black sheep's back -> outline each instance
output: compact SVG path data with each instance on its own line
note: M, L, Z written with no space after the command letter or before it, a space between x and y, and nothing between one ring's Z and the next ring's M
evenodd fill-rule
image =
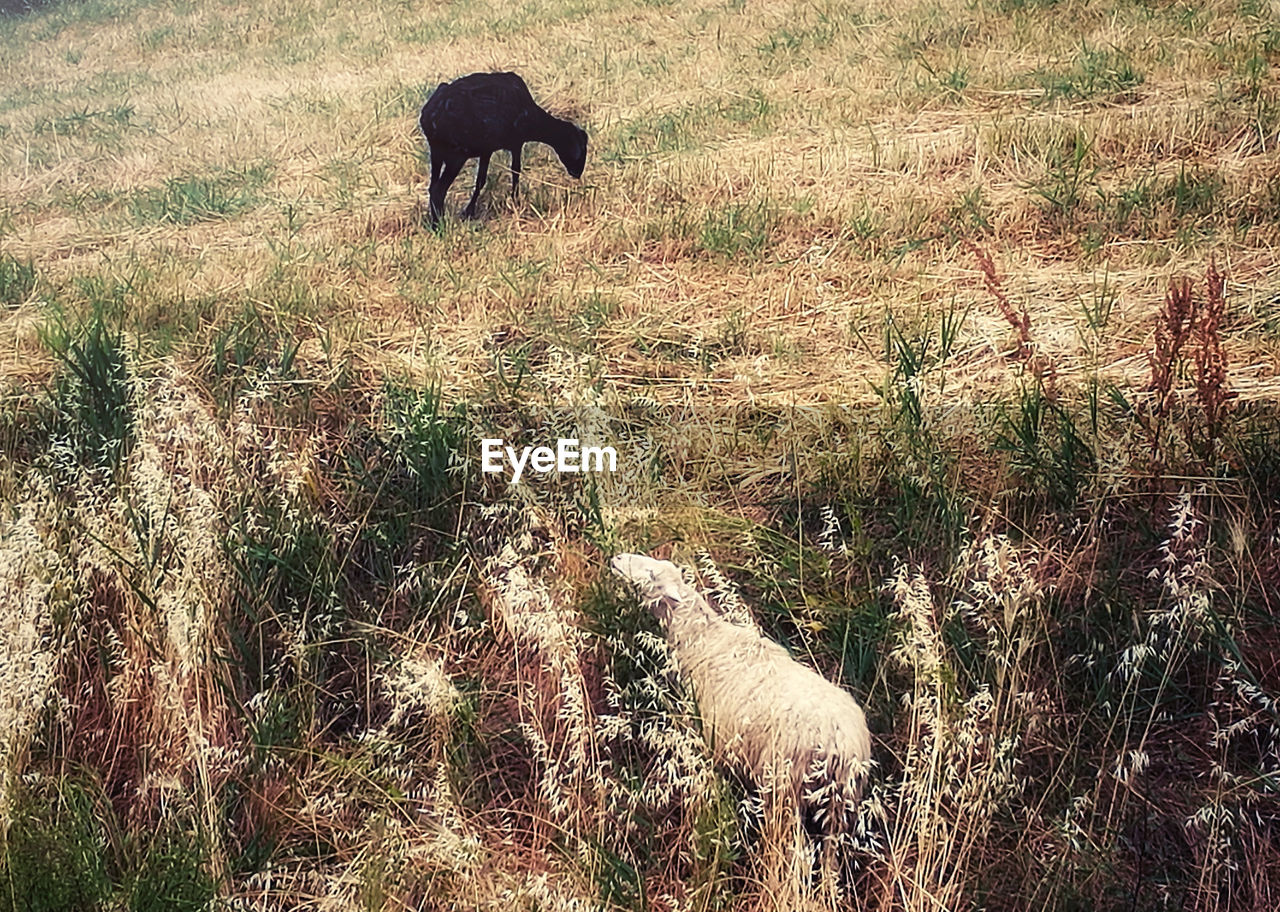
M536 110L529 90L520 75L509 73L476 73L461 77L451 83L442 83L425 103L420 114L420 128L429 142L453 147L472 157L512 145L515 137L527 132L529 112Z

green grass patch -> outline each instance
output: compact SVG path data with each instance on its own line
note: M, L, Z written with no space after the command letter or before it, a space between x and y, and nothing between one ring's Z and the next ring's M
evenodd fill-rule
M0 912L89 912L102 908L114 890L109 864L110 848L103 818L111 815L108 803L84 784L69 778L54 782L44 782L22 788L14 797L10 812L11 821L0 858Z
M804 65L810 60L813 53L831 47L845 25L855 26L865 21L860 13L832 9L828 10L818 10L812 22L806 23L793 21L774 30L756 45L756 52L761 57L766 71L777 73Z
M252 376L265 375L277 380L289 380L295 377L295 360L300 342L254 304L246 303L240 313L214 332L210 348L210 365L213 376L226 385L226 401L230 403L242 385Z
M187 225L199 222L230 218L256 206L262 199L258 192L271 178L271 168L263 163L242 170L228 171L208 176L186 175L167 179L163 185L135 192L127 201L128 212L136 224L153 223Z
M461 496L467 485L474 442L465 405L445 406L439 389L409 389L391 385L385 389L381 423L348 455L346 468L347 482L366 507L366 520L359 534L356 554L362 567L381 585L394 589L403 566L410 561L446 557L457 544L453 523L462 504Z
M1077 130L1073 135L1050 147L1046 153L1046 173L1043 179L1029 188L1042 199L1045 213L1060 222L1065 222L1096 186L1096 178L1100 170L1094 151L1094 140L1082 130Z
M735 94L721 101L718 108L720 116L731 123L752 127L754 132L758 133L763 131L776 111L776 107L763 90L752 86L743 94Z
M132 880L127 907L131 912L199 912L208 908L215 895L215 884L208 867L208 848L198 833L185 831L171 824L161 830L141 859Z
M702 142L698 135L705 119L705 113L699 105L656 113L629 121L623 124L612 147L601 151L602 160L621 162L656 154L691 151L700 146Z
M761 199L742 203L729 203L707 212L698 235L698 244L702 250L715 256L734 259L758 257L768 249L771 238L779 223L779 218L776 207L770 200Z
M1099 49L1083 43L1071 67L1061 70L1037 70L1031 74L1032 81L1043 91L1042 102L1118 102L1134 99L1137 90L1145 81L1145 75L1137 69L1127 54L1119 49Z
M136 111L133 105L128 103L120 103L108 108L94 110L86 106L58 115L41 117L35 123L31 131L37 136L50 135L64 137L99 138L117 135L123 130L133 126Z
M1039 382L1021 388L1016 404L999 409L998 428L994 445L996 450L1007 453L1022 495L1044 495L1053 508L1071 507L1096 468L1096 456L1088 435L1079 427L1077 416L1048 394ZM1092 411L1096 416L1097 406L1095 397Z
M27 301L36 287L37 273L34 263L29 260L19 260L6 254L0 254L0 306L15 307Z
M1180 220L1196 220L1210 216L1218 210L1224 185L1222 178L1215 172L1195 168L1189 169L1184 163L1176 174L1162 179L1151 175L1144 176L1115 194L1114 202L1116 221L1124 226L1133 221L1146 225L1165 215Z
M208 846L197 833L181 829L173 819L162 823L156 833L135 838L121 829L107 799L90 783L71 776L55 780L42 778L19 789L12 802L9 827L0 858L0 912L95 912L108 909L124 909L133 912L197 912L208 908L216 887L209 871Z
M59 436L66 441L82 463L118 471L133 445L133 416L132 383L126 360L125 341L120 312L99 298L94 300L88 319L73 323L63 315L56 315L44 328L42 336L59 363L60 370L55 381L53 399Z

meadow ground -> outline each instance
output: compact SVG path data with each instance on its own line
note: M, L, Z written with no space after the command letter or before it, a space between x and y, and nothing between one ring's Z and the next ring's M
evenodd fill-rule
M265 0L54 0L0 19L0 909L1258 909L1280 904L1280 277L1280 17L1262 0L944 0L900 3ZM874 759L851 884L811 884L806 857L784 825L756 831L744 786L714 766L654 623L605 572L618 550L651 552L692 566L719 606L747 605L764 631L857 696L871 721ZM591 133L587 172L574 182L545 147L527 148L521 198L512 204L500 152L477 221L423 227L427 167L415 113L438 82L487 68L520 71L544 106ZM481 437L534 444L565 436L618 449L617 474L541 476L515 489L478 470ZM449 199L456 214L471 186L465 171Z

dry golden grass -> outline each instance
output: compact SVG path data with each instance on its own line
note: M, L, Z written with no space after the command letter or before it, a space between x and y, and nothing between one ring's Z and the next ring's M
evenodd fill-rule
M78 23L43 41L23 22L6 48L6 66L31 102L10 107L9 165L0 176L12 226L3 243L9 255L35 259L51 281L101 269L168 266L153 295L271 298L283 237L299 250L289 273L328 290L313 317L327 324L350 327L370 368L415 362L413 336L430 330L446 381L467 389L485 363L479 345L498 322L523 317L533 300L566 303L593 289L616 298L620 314L607 328L625 340L643 331L646 316L683 335L710 334L730 310L746 313L753 333L805 366L766 364L760 386L803 401L867 394L859 380L880 354L859 349L844 331L852 320L955 295L961 307L983 302L964 248L935 238L963 194L980 186L988 229L982 232L1057 361L1070 361L1079 289L1094 287L1103 269L1121 305L1100 362L1104 368L1133 354L1167 275L1199 271L1209 248L1228 264L1236 287L1268 297L1265 276L1275 268L1273 218L1242 239L1215 218L1215 235L1188 247L1173 216L1161 213L1148 239L1123 231L1084 257L1078 231L1052 225L1030 185L1045 180L1045 154L1079 130L1089 135L1098 187L1124 186L1138 177L1205 167L1224 181L1211 210L1225 214L1257 197L1275 161L1220 109L1241 78L1232 65L1239 39L1224 40L1228 7L1201 9L1207 27L1184 33L1173 10L1071 8L1074 28L1057 27L1062 11L1038 16L939 4L853 14L839 6L762 4L735 10L711 4L538 15L529 8L402 9L368 18L342 8L293 4L150 12L143 20ZM548 107L575 114L593 132L592 167L579 187L538 154L528 180L565 188L546 197L547 214L510 216L496 190L483 236L437 240L411 231L424 181L412 111L438 79L498 65L521 69ZM185 226L132 224L118 202L83 199L98 190L119 198L185 175L202 175L265 161L272 172L260 203L234 218ZM1105 95L1076 105L1041 103L1044 90L1021 85L1037 69L1068 71L1082 44L1126 54L1145 78L1119 101ZM761 200L778 210L768 249L749 266L699 254L696 234L706 212ZM104 140L95 128L33 131L41 123L120 104L132 107L131 123ZM865 208L884 226L885 241L852 245L847 222ZM546 272L518 289L506 286L496 263L546 263ZM967 327L989 368L999 360L999 323ZM930 84L926 67L964 72L971 86L949 92ZM413 22L441 30L440 38L418 46L401 37ZM291 25L308 26L305 59L289 60ZM510 35L486 35L485 23L512 19ZM891 248L919 238L923 246L899 258ZM405 259L414 260L413 293L405 294ZM753 120L754 90L770 110ZM284 207L302 227L286 235ZM445 40L454 26L469 40Z
M1005 908L1116 903L1274 909L1276 628L1280 549L1267 454L1280 394L1280 27L1266 2L920 0L902 5L780 0L339 3L334 0L68 0L0 21L0 762L0 817L22 847L49 796L77 834L69 788L80 789L118 870L64 907L135 906L188 835L214 893L245 908ZM596 581L608 550L710 547L770 632L867 699L883 772L852 897L811 885L793 820L767 819L757 840L742 838L737 787L717 776L657 639ZM471 172L456 182L440 232L422 224L428 169L415 115L439 81L496 68L520 71L541 103L590 132L588 169L574 182L544 146L527 149L520 200L510 201L502 152L475 223L454 220ZM472 472L479 433L567 435L618 446L623 471L594 485L547 484L516 495ZM1152 359L1171 282L1186 277L1199 297L1210 262L1226 276L1225 309L1153 385ZM1017 420L1035 407L1034 441L1017 438ZM116 413L130 416L118 439L103 430Z

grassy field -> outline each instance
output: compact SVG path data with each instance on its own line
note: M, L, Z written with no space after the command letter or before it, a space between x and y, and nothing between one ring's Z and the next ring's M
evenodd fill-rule
M903 3L515 0L53 0L0 18L0 910L777 910L1276 909L1280 887L1280 15L1264 0L909 0ZM630 549L689 565L721 606L745 605L765 632L858 697L873 729L874 770L851 884L812 886L802 843L754 821L744 785L714 765L655 623L607 574L607 557ZM415 114L437 83L475 70L518 70L544 106L590 132L588 168L575 182L545 146L527 148L520 200L509 201L505 153L497 154L477 221L456 220L472 178L464 170L438 233L423 225L428 166ZM483 437L534 446L565 436L618 449L615 474L530 476L517 488L479 470Z

